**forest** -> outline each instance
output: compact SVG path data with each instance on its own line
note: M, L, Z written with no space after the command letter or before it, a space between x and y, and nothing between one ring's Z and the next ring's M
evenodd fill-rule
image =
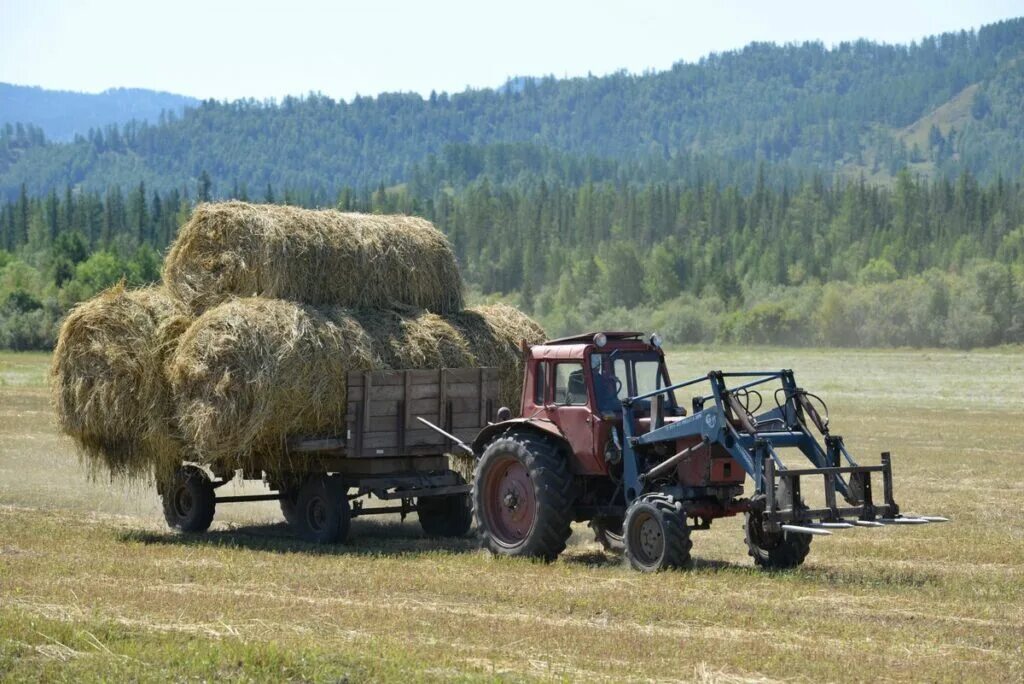
M513 301L543 322L552 335L594 327L658 329L671 341L853 346L889 345L969 347L1024 343L1024 18L896 46L861 41L834 46L754 44L660 72L566 79L514 79L501 88L429 95L393 93L339 102L317 94L275 102L204 102L178 115L166 111L155 121L97 127L67 143L52 142L33 122L0 125L0 348L50 348L60 320L73 304L123 279L137 285L158 279L162 254L197 202L234 198L354 211L415 213L434 221L453 241L472 298Z
M460 148L415 168L409 184L340 190L331 206L348 211L417 214L434 221L451 239L473 298L510 300L539 318L553 335L591 327L657 329L673 342L738 342L836 346L889 345L970 347L1024 342L1024 187L1019 180L982 185L970 174L930 180L902 170L891 187L818 176L773 188L763 167L749 193L711 178L640 184L589 180L578 184L542 178L496 181L511 174L487 173L491 154L474 155ZM116 185L103 194L66 190L32 198L26 190L0 208L0 346L21 349L52 346L58 321L71 305L123 279L138 285L158 278L162 254L196 201L211 199L212 180L204 173L194 190L150 191L142 181L124 194ZM227 197L314 206L302 192L268 186L257 197L236 189ZM517 155L504 149L494 154L506 163Z

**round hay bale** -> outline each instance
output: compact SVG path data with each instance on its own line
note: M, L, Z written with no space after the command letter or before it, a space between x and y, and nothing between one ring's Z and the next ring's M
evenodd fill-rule
M536 341L540 327L510 307L484 307L445 317L416 310L355 310L340 308L319 309L280 300L252 298L229 301L208 311L187 330L167 368L176 403L176 419L193 450L202 462L233 468L289 470L288 438L341 434L345 428L347 373L354 370L461 367L479 366L478 357L504 369L503 374L521 362L518 335L525 330Z
M355 320L339 309L330 316L314 308L280 300L249 298L229 301L204 313L185 333L168 367L179 424L198 458L205 463L252 469L286 458L285 445L288 436L327 434L341 429L346 408L345 381L348 371L372 369L381 366L370 338Z
M356 308L410 306L440 313L457 312L463 305L461 277L447 238L424 218L395 215L370 215L272 205L258 205L236 202L199 204L171 247L164 264L163 278L168 288L198 314L233 296L279 298L316 306L339 306Z
M500 403L518 414L523 382L523 358L521 345L524 340L529 345L542 343L546 338L545 332L540 325L515 307L503 304L496 304L470 308L447 318L465 340L476 361L476 365L497 367L501 388Z
M190 321L186 310L160 286L127 291L122 283L73 308L62 324L52 360L49 380L60 430L74 439L93 476L103 467L114 477L137 478L149 476L163 477L181 461L181 442L175 437L169 388L163 373L165 360Z

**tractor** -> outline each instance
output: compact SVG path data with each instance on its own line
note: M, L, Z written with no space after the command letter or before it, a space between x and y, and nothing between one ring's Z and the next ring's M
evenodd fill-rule
M768 570L798 567L808 555L812 538L845 528L944 522L946 517L903 515L893 497L892 464L889 453L882 453L879 465L857 465L840 436L830 433L827 407L821 399L797 385L793 371L713 372L675 385L670 381L659 336L632 332L598 332L523 347L525 375L518 418L505 407L464 448L476 457L471 502L482 545L496 555L554 560L565 548L573 522L589 521L597 539L609 550L623 551L634 569L649 572L686 566L690 560L692 531L708 529L715 519L743 514L746 544L755 564ZM825 505L811 508L801 494L802 479L822 478ZM810 467L788 468L779 454L782 449L797 449L811 463ZM697 387L689 411L676 400L678 391ZM753 481L752 494L743 495L747 477Z

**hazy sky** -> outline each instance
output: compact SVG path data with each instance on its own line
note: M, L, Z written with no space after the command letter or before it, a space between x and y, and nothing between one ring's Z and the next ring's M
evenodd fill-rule
M115 86L145 87L207 98L272 97L316 91L343 98L386 91L459 91L468 87L495 87L513 75L600 75L623 68L633 72L666 68L680 60L693 61L710 52L738 48L749 42L821 40L828 44L864 37L879 41L904 43L928 34L971 27L1024 14L1024 0L830 1L750 0L687 2L518 0L514 2L461 1L377 2L316 1L116 0L0 0L0 81L92 92Z

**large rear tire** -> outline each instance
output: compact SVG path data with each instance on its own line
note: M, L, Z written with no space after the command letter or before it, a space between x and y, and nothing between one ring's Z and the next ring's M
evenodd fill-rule
M633 501L628 508L623 526L626 557L633 568L642 572L653 572L684 567L689 564L692 545L689 528L681 509L671 496L659 494L646 494Z
M419 497L416 504L418 517L423 531L430 537L461 537L466 535L472 525L472 503L468 493L437 496ZM457 484L465 484L463 477L457 474Z
M347 489L339 476L315 475L308 478L303 485L297 498L295 527L303 539L312 543L323 544L344 543L350 533L351 513L347 495Z
M164 516L169 527L182 532L205 532L211 524L215 511L215 493L211 480L205 471L193 465L184 465L176 471L170 483L163 487L161 493Z
M528 434L515 434L497 439L487 447L476 468L472 498L474 515L482 546L495 555L536 558L551 562L563 551L571 534L572 508L572 481L565 459L550 441L538 435Z

